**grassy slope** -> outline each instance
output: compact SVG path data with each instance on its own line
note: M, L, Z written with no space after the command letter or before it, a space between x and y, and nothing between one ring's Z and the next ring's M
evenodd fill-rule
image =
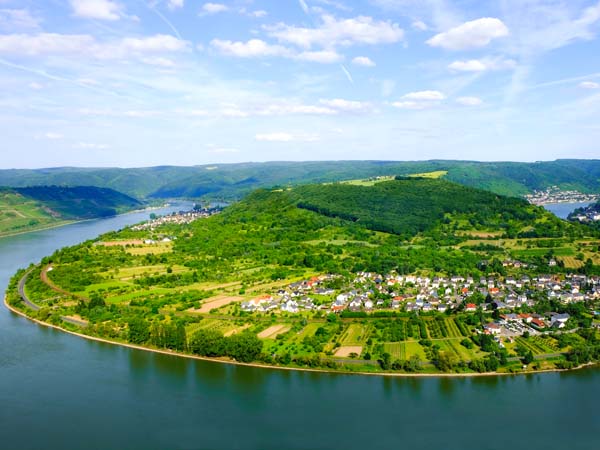
M446 179L467 185L493 191L500 194L518 196L536 189L543 189L553 185L585 192L600 192L600 160L563 160L534 163L439 161L418 162L362 161L296 162L246 163L210 165L190 167L162 167L127 169L62 168L31 170L0 170L0 185L11 186L54 185L91 185L111 188L138 198L197 197L208 194L217 197L238 198L260 187L307 183L317 183L391 175L405 175L439 171L447 171Z
M70 221L110 216L133 209L142 205L139 201L113 190L90 187L76 187L70 188L51 186L19 188L10 188L0 189L0 236L29 231L62 224Z
M8 235L59 224L62 222L60 218L53 216L48 210L44 209L41 203L23 196L14 191L0 190L0 236Z

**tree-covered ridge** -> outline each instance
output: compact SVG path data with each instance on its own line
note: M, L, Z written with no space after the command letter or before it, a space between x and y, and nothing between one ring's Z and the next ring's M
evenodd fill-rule
M573 189L583 192L600 192L600 160L562 160L530 163L514 162L486 162L433 160L408 162L396 161L353 161L285 162L218 164L189 167L162 166L158 167L125 169L109 168L66 168L23 170L0 170L0 185L9 186L58 185L72 186L87 185L111 188L137 198L161 198L209 196L230 199L238 199L258 188L269 188L277 185L286 186L310 183L330 182L379 176L402 175L439 171L447 172L445 178L451 181L505 195L519 196L556 185L563 190Z
M364 186L341 184L318 186L306 186L295 189L294 193L299 197L298 206L326 215L362 223L365 227L376 230L412 236L435 227L443 220L446 214L477 214L480 223L496 225L498 221L492 222L501 210L508 219L520 218L531 221L536 215L527 211L527 204L521 200L501 197L484 191L468 188L441 180L408 178L378 183L372 186Z
M88 186L67 187L63 186L34 186L32 187L14 188L13 190L26 198L34 200L39 202L52 211L59 217L68 220L87 219L110 216L133 209L142 205L139 201L131 197L111 189Z
M302 186L294 189L292 196L297 199L298 207L331 217L337 217L358 223L372 230L397 234L407 238L436 229L448 229L451 224L456 227L461 223L466 230L480 230L501 231L508 235L528 234L540 237L561 236L567 232L568 226L558 219L540 208L535 207L520 199L501 196L490 192L463 186L438 179L414 178L400 178L393 181L381 182L371 186L365 186L345 184L317 185Z

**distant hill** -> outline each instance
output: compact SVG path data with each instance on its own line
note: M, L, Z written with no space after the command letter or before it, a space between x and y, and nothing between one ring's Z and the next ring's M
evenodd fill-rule
M111 189L86 186L69 187L53 186L36 186L19 188L0 188L0 236L57 225L70 221L97 218L111 216L137 208L142 205L138 200Z
M600 160L563 160L530 163L512 162L485 162L433 160L413 162L373 161L276 162L202 165L190 167L162 166L158 167L125 169L115 168L64 168L29 170L0 170L0 185L19 187L41 185L55 185L68 186L89 185L110 188L137 198L211 197L237 200L257 188L327 182L383 176L405 175L441 171L446 172L444 179L505 195L521 196L534 190L542 190L555 185L563 189L574 189L583 192L600 192Z

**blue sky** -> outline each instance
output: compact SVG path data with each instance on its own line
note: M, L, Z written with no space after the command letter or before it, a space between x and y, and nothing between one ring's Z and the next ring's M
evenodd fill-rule
M196 0L0 0L0 133L2 137L1 168L69 166L147 166L163 164L184 165L243 161L373 159L395 160L457 159L525 161L600 157L600 1L568 0L360 0L216 0L210 3Z

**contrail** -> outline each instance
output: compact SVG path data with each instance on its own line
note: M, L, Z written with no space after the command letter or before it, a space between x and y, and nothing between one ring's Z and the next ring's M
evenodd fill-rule
M66 78L51 74L43 70L36 69L9 62L1 58L0 59L0 65L30 73L55 81L70 83L85 89L122 98L131 98L112 91L100 88L84 83L72 79Z
M353 78L351 74L343 64L340 64L340 66L342 70L346 76L350 83L354 84L354 82Z
M298 0L300 5L300 6L306 15L310 18L312 23L312 18L310 14L310 9L308 5L305 0ZM341 63L340 67L348 80L351 84L355 84L352 76L348 69L342 64ZM315 23L312 24L313 28L316 28L314 24Z
M158 10L157 10L153 4L150 4L142 0L139 1L144 4L144 5L158 16L173 32L179 39L183 41L184 40L179 32L175 26Z

